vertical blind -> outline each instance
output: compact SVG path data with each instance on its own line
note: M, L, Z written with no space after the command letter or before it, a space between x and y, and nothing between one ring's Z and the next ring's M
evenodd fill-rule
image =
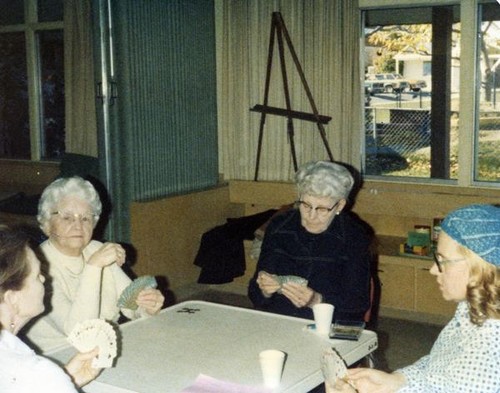
M111 144L110 151L115 205L119 204L122 238L127 237L123 230L128 217L128 206L131 201L155 199L174 194L202 189L215 185L218 177L214 6L212 0L121 0L112 4L115 71L118 98L112 110Z

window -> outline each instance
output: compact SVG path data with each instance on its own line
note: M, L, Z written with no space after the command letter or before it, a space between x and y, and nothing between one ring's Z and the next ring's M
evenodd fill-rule
M477 68L478 75L477 80L481 82L477 84L479 108L478 112L478 126L476 130L476 150L475 181L500 181L500 6L496 4L485 4L480 9L480 30L478 47L479 51L479 64Z
M467 47L469 41L462 42L463 37L462 30L468 28L460 23L462 12L460 5L440 5L438 1L429 6L416 8L370 9L363 11L365 44L365 94L371 94L369 106L365 106L365 160L364 167L366 175L413 179L433 179L456 182L468 175L468 183L479 182L499 182L500 153L500 104L496 102L500 84L500 8L497 3L476 4L480 20L478 24L479 40ZM469 115L461 111L460 104L469 100L477 102L474 112L476 127L466 125ZM461 83L462 67L477 69L477 77ZM474 53L477 46L477 67L463 53Z
M32 0L18 1L0 0L0 158L23 159L57 159L64 151L64 66L63 47L62 0Z

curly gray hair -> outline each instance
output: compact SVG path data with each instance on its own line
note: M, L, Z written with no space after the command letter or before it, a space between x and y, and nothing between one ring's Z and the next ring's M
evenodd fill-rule
M295 178L299 199L302 195L306 194L318 197L330 197L336 200L344 199L347 200L354 184L353 176L345 166L335 163L327 161L314 161L302 165L296 173Z
M37 219L42 231L48 222L52 214L57 208L57 206L62 199L68 196L73 196L81 199L85 201L89 204L94 216L94 228L97 223L102 210L102 204L99 196L93 185L88 181L78 176L57 179L47 186L43 192L39 201Z

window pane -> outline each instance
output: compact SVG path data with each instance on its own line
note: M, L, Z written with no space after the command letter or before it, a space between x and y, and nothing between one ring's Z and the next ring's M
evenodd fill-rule
M64 96L64 68L63 45L63 34L61 30L43 32L39 33L40 54L41 64L43 120L42 157L47 159L60 157L64 153L65 149L64 139L65 135L65 117L64 113L65 109Z
M38 0L38 19L40 22L44 22L63 21L63 0Z
M395 176L424 178L457 179L457 162L459 98L459 77L460 41L459 7L455 6L399 9L370 10L365 12L365 57L366 61L365 94L372 95L365 109L365 121L366 129L365 174L370 175ZM432 75L440 75L433 82Z
M0 0L0 25L5 25L20 24L24 23L24 5L22 0Z
M500 181L500 8L496 3L482 6L482 16L480 40L480 62L478 80L481 80L479 99L479 125L476 137L476 161L475 180L482 181Z
M5 33L0 35L0 92L2 92L0 96L0 158L11 158L30 159L30 139L27 84L27 71L25 55L25 42L23 33Z

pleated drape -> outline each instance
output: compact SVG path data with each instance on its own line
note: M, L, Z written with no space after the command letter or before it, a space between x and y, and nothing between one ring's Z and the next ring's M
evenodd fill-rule
M281 13L317 107L320 114L333 117L330 123L325 126L328 142L335 160L346 162L359 167L362 135L361 124L361 84L359 66L360 19L357 1L327 0L237 0L220 0L216 3L218 51L218 116L219 170L226 179L253 179L257 154L260 114L248 109L263 102L272 13L276 11ZM259 180L286 181L292 178L294 171L285 117L268 115L265 123L259 174ZM294 120L296 154L299 165L307 161L328 158L326 150L315 123L298 120ZM286 44L285 51L292 109L312 113L310 105ZM275 42L274 54L268 105L286 108L277 47Z
M65 134L66 152L75 153L97 157L97 134L93 55L91 0L64 0L64 41L65 63Z

